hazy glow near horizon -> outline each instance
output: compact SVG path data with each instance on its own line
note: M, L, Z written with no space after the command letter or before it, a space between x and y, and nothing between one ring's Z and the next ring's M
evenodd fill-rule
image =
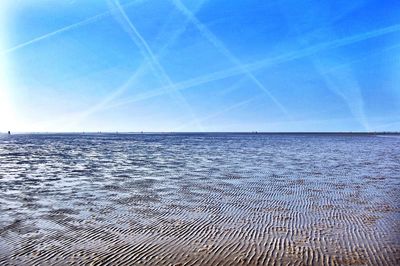
M31 0L21 1L6 0L1 3L0 50L0 131L268 131L385 131L400 130L400 74L398 68L400 60L400 4L395 1L326 1L308 0L250 1L171 0L37 1Z
M10 129L15 128L16 124L12 102L10 95L10 88L8 72L9 70L8 62L6 54L0 54L0 132L8 131ZM7 16L6 18L7 8L7 3L2 3L0 6L0 52L6 48Z

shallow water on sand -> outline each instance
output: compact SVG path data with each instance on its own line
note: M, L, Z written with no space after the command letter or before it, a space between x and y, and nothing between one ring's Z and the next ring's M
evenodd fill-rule
M77 134L23 135L0 136L0 265L63 265L67 264L118 265L170 265L266 265L270 264L395 265L399 263L400 241L399 207L400 185L400 139L365 135L169 134Z

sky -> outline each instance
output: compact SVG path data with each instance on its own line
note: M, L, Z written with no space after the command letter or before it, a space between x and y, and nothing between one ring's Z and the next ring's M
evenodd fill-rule
M0 2L0 132L52 132L143 131L147 132L210 131L400 131L400 2L396 0L333 0L329 1L305 0L250 0L242 1L220 0L4 0Z

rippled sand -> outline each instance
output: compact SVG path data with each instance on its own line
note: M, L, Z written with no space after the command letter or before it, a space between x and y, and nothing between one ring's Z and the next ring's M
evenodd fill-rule
M87 135L28 135L0 136L0 265L143 265L312 265L398 265L400 261L399 203L400 187L400 139L371 136L313 135L242 135L238 134L178 135Z

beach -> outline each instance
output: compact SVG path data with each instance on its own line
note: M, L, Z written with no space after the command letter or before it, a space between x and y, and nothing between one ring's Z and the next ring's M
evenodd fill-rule
M400 205L400 138L358 134L235 134L231 133L183 134L22 134L0 137L0 265L7 265L395 265L400 263Z

